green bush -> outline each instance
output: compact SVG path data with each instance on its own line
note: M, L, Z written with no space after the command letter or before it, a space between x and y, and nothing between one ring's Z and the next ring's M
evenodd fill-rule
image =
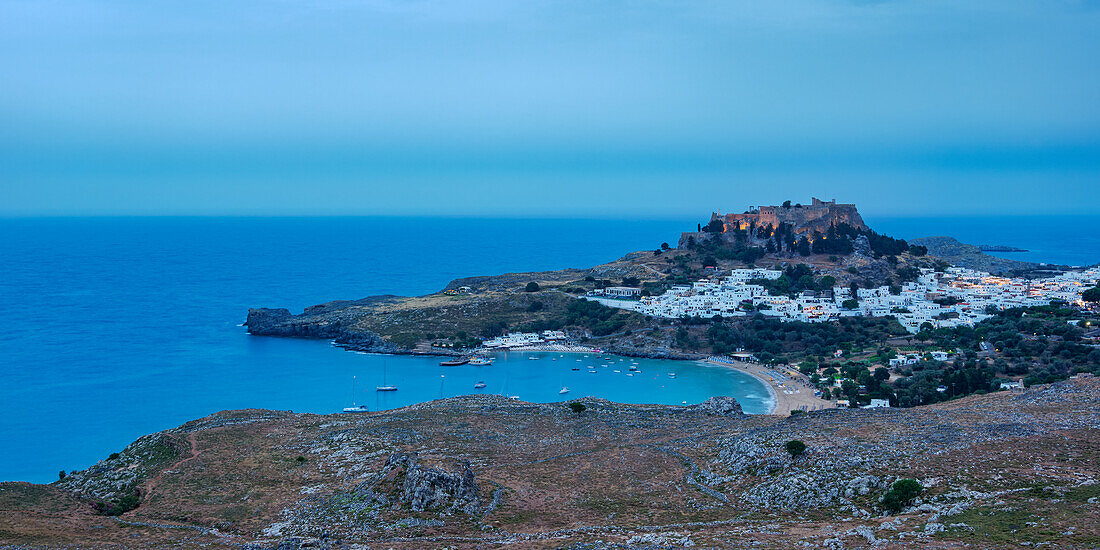
M923 492L923 488L919 482L913 479L906 479L896 480L884 496L882 504L884 509L892 513L898 513L906 506L913 502L913 500Z
M784 447L786 451L790 454L792 458L802 455L805 451L806 447L805 443L799 440L790 440L785 443Z
M118 516L135 509L140 505L140 498L139 494L136 490L132 494L124 496L112 502L97 502L94 507L99 514L110 516Z
M525 287L525 292L536 292L540 291L540 285L536 282L529 282Z
M568 404L569 409L573 411L574 413L579 414L586 410L586 406L582 403L578 402L572 402Z

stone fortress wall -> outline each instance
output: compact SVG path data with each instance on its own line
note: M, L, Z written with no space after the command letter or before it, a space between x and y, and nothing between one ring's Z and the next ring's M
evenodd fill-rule
M854 204L839 204L834 200L826 201L813 197L810 205L772 206L752 207L744 213L712 213L711 220L721 219L726 227L726 231L735 228L747 229L752 226L758 227L770 225L777 228L781 222L791 226L795 235L810 235L815 231L825 234L830 226L843 223L859 229L868 229ZM697 241L706 237L708 233L686 232L681 235L680 246L684 246L689 236Z

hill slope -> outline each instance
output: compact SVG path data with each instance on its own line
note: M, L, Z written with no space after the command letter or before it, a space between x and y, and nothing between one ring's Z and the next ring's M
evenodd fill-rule
M679 548L688 546L738 548L959 548L969 545L1018 549L1045 542L1061 548L1090 548L1100 543L1100 379L1082 377L1017 393L998 392L915 409L833 410L788 418L742 415L735 403L720 398L696 407L620 405L589 398L579 414L560 404L526 404L493 397L454 398L382 413L325 416L266 411L226 411L138 441L117 456L50 486L0 483L0 543L65 547L82 546L248 548ZM920 479L925 493L896 516L885 515L878 500L898 477ZM96 513L92 505L130 495L137 488L141 506L114 519ZM793 459L782 448L791 439L805 441L806 454Z

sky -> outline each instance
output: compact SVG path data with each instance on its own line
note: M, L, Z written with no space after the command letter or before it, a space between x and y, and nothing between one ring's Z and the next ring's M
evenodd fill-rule
M743 1L553 0L443 2L432 0L104 1L0 0L0 216L107 215L412 215L556 217L675 217L818 197L856 203L865 214L895 216L1100 213L1100 0Z

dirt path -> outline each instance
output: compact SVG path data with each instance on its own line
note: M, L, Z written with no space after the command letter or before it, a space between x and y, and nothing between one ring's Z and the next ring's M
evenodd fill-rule
M161 470L155 477L147 481L144 488L143 495L146 498L153 493L156 487L160 482L166 472L177 470L185 464L201 455L202 451L198 449L196 438L196 432L192 432L187 435L187 440L189 444L189 456L181 459L170 466Z

